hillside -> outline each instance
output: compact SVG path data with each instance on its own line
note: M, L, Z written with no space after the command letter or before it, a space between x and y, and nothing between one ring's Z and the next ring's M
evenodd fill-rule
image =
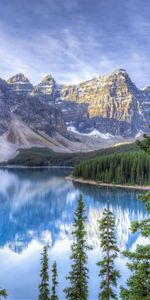
M128 145L123 145L115 147L93 151L85 153L80 152L78 153L63 153L57 152L57 153L49 149L45 148L20 149L16 157L8 161L7 166L12 165L17 166L15 165L21 166L19 165L28 166L68 166L73 167L77 164L78 164L84 160L87 160L95 158L101 156L101 157L107 154L118 153L125 151L127 152L132 150L136 150L137 148L136 144L126 144ZM6 164L2 164L0 165L4 165Z

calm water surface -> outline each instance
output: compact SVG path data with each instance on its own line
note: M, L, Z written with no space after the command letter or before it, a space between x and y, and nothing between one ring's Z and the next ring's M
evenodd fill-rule
M82 191L85 201L87 216L88 217L86 226L87 234L87 242L93 246L93 250L88 253L89 258L88 262L90 271L90 277L89 281L90 291L90 300L94 300L98 298L98 289L99 283L97 262L101 257L99 246L98 220L101 216L104 209L109 201L111 210L114 214L116 223L116 234L120 250L128 249L133 250L137 243L145 243L138 233L133 235L130 231L130 223L135 219L142 220L146 215L144 206L137 198L137 192L108 188L103 188L81 184L73 184L69 181L65 180L65 177L70 171L63 169L1 169L0 172L0 286L7 289L9 295L8 300L20 300L37 299L38 292L40 265L40 254L45 243L49 242L50 246L50 251L49 255L50 263L50 268L55 259L58 265L59 281L58 293L61 300L65 299L62 290L66 285L65 277L70 269L70 246L72 241L71 230L72 232L73 213L77 206L77 200L80 192ZM124 283L129 274L126 265L126 260L121 254L116 262L121 271L122 277L119 281L119 284Z

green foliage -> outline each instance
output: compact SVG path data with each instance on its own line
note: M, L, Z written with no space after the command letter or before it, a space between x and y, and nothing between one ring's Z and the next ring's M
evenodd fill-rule
M75 177L81 177L84 179L89 179L107 183L126 184L139 184L141 185L150 183L150 156L143 151L134 151L130 152L117 153L110 155L101 156L93 160L85 161L79 165L74 168L73 175Z
M42 300L49 300L49 282L48 265L48 247L46 246L44 246L42 255L41 262L42 265L40 274L41 280L41 282L39 286L39 298L37 299Z
M71 270L67 278L70 282L70 286L65 289L64 291L66 295L66 298L70 300L87 300L88 298L88 278L87 257L86 250L89 248L86 244L86 237L85 224L86 218L84 214L85 213L84 202L82 196L83 195L80 195L77 209L75 213L74 222L74 230L72 233L75 239L73 243L71 248L72 252L71 259L73 262L71 266Z
M52 293L50 299L51 300L58 300L58 295L57 297L56 289L58 284L57 277L58 276L57 271L57 266L55 261L52 266Z
M98 261L97 265L100 266L100 271L99 275L102 279L100 286L99 299L101 300L118 299L113 289L112 288L117 286L117 281L118 277L120 277L119 271L115 269L114 260L117 258L119 250L118 250L114 233L115 228L115 224L114 219L112 212L109 211L109 209L105 209L103 213L103 216L100 222L99 228L100 232L100 245L102 249L103 253L103 258L99 263Z
M5 289L1 290L0 291L0 299L7 298L7 293Z
M127 251L123 254L130 259L131 263L128 263L127 265L132 274L127 281L127 288L124 288L122 285L120 295L122 299L127 300L149 300L150 298L150 244L146 245L147 246L139 245L137 246L135 252L131 252ZM132 224L131 228L133 232L140 230L142 236L145 237L150 238L150 218L146 219L141 222L136 221L132 223ZM138 144L146 153L150 154L150 138L149 136L145 136L145 140L141 142L139 140ZM148 212L149 214L150 212L150 191L144 195L140 195L139 199L143 201Z
M146 218L148 219L144 220L141 222L136 221L132 223L132 227L131 228L133 232L136 232L139 228L141 231L142 236L147 237L149 237L150 235L150 218ZM144 195L140 195L139 197L143 202L145 205L146 209L150 215L150 191L148 192Z
M113 153L119 153L123 151L127 151L131 150L136 149L137 146L134 144L127 144L129 145L124 145L116 147L106 148L108 149L102 149L95 151L90 151L86 153L80 152L82 153L58 153L46 148L42 148L20 149L18 155L14 158L8 161L8 165L16 165L35 166L45 166L49 165L49 166L53 165L64 166L73 166L83 161L84 160L88 160L100 156ZM0 165L5 165L4 163Z
M150 136L146 135L144 135L144 138L146 138L142 141L137 141L137 145L146 152L149 153L150 153Z
M130 252L128 251L124 252L125 256L129 258L131 262L127 264L128 267L132 274L127 281L127 289L122 286L121 287L121 291L120 295L122 299L127 300L149 300L150 298L150 248L150 244L149 244L145 246L141 245L138 245L135 251L136 252ZM149 238L150 236L150 219L147 219L140 222L136 221L132 223L132 227L131 228L133 232L140 230L142 236ZM150 210L150 192L148 192L144 195L141 195L140 198L145 204L147 210L149 214Z
M149 300L150 298L150 245L145 246L139 245L138 245L135 252L132 252L134 253L128 251L124 252L125 256L129 258L132 262L127 264L127 265L132 274L127 281L127 287L129 288L123 288L125 287L121 286L121 294L120 292L121 299L128 300Z

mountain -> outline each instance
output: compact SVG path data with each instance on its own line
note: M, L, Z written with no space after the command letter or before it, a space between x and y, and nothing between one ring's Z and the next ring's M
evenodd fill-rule
M14 115L15 115L23 121L29 126L33 127L35 130L42 131L52 137L55 133L57 131L67 137L67 128L62 115L61 111L57 108L49 104L48 101L43 103L39 96L38 98L36 95L32 96L32 92L33 88L28 79L21 74L18 74L10 79L6 82L0 79L0 135L9 129L10 123Z
M52 103L62 111L63 116L68 128L73 128L81 133L89 133L95 129L104 134L111 133L109 134L125 137L134 137L140 131L146 132L148 129L150 106L150 86L142 90L138 89L124 69L118 69L110 74L103 76L75 85L58 85L51 75L46 76L39 85L35 86L33 93Z
M29 93L33 90L33 86L30 82L27 77L24 76L24 74L20 73L12 77L7 81L9 85L10 88L14 91L19 94L21 93L25 93L25 94Z
M102 76L79 84L70 86L64 85L59 86L59 90L55 83L55 81L53 86L56 92L55 102L62 112L67 125L75 127L79 132L88 133L95 129L103 133L109 133L115 135L120 135L124 137L135 136L140 130L147 131L149 119L150 105L150 95L149 88L140 91L131 80L129 76L125 70L120 69L115 71L111 74L106 76Z
M13 137L16 133L16 140L18 137L18 132L15 126L26 126L25 135L30 134L26 139L31 141L31 135L36 132L37 145L39 145L38 139L40 135L56 141L59 145L60 151L88 151L108 147L127 140L132 141L137 137L141 136L144 132L148 132L149 117L150 109L150 87L147 87L142 90L138 89L132 81L126 71L122 69L118 69L110 74L92 79L81 83L77 85L59 85L51 75L46 75L38 85L34 86L30 83L29 79L20 73L12 77L7 81L0 79L0 147L2 150L4 139L6 147L8 141L10 148L10 141L7 140L12 125L13 131ZM15 141L15 145L22 147L36 145L36 143L25 143L21 140L19 143ZM41 145L47 147L47 143ZM20 129L19 131L19 141L20 139Z

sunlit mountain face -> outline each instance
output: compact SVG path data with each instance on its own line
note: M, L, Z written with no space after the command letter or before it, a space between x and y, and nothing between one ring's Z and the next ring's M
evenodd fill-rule
M131 222L136 219L141 220L146 216L145 209L143 205L138 199L137 193L132 191L109 188L102 188L80 184L74 184L64 178L71 171L66 169L39 169L0 169L0 261L2 262L0 270L0 284L6 288L10 296L9 300L22 299L36 299L38 291L40 262L40 253L44 244L49 242L50 248L50 266L52 263L52 259L56 259L58 263L59 277L60 286L64 286L66 283L64 278L69 270L70 262L69 258L70 252L70 246L72 242L72 231L74 212L77 206L77 202L80 191L84 196L87 218L86 226L87 234L87 243L93 247L93 250L89 252L90 283L90 294L91 300L97 297L99 281L97 273L96 261L102 256L99 247L99 240L98 221L101 217L104 208L109 205L110 210L114 213L116 225L116 234L118 245L120 250L129 249L134 249L136 244L145 242L138 233L133 235L130 231ZM125 265L126 261L121 254L116 264L121 268L122 277L119 282L124 282L128 275ZM61 288L59 291L60 299L65 299ZM23 282L20 284L20 276L22 276ZM31 283L31 275L33 279Z

